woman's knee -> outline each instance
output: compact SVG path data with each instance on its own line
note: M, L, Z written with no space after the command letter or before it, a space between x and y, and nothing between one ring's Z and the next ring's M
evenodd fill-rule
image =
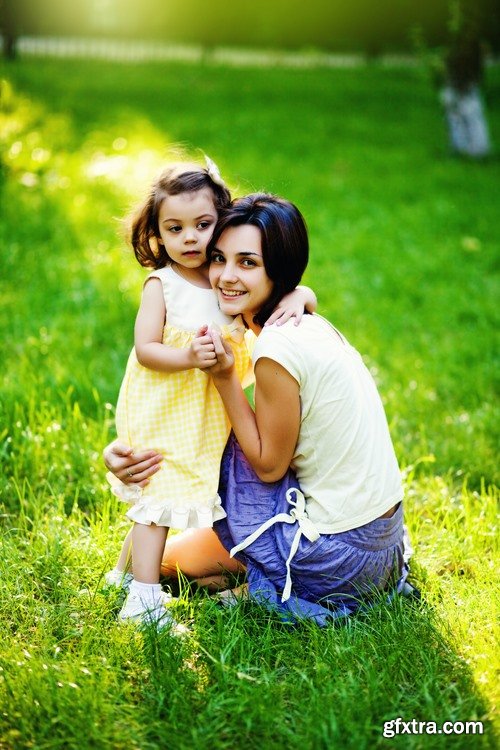
M229 554L222 545L213 529L190 529L168 537L166 542L161 566L162 575L169 577L177 576L178 571L190 578L201 578L207 576L218 575L225 571L232 573L241 572L242 566L237 561L229 557Z

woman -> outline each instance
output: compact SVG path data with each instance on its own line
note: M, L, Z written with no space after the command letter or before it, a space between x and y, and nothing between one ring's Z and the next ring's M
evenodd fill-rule
M236 377L231 349L214 330L212 334L217 361L210 371L234 429L222 462L220 492L227 517L214 525L218 540L211 530L190 530L187 546L183 533L168 542L165 549L164 573L172 573L177 565L184 574L196 577L217 575L221 569L236 572L239 562L246 568L250 595L289 614L312 617L323 624L328 617L349 614L380 591L401 590L407 573L403 557L402 484L383 408L374 383L360 356L338 331L318 315L306 315L298 327L289 322L282 326L262 326L279 299L297 285L308 262L308 239L304 220L295 205L268 194L256 194L238 200L220 217L209 246L211 283L217 293L221 310L228 315L241 315L246 324L258 337L252 359L255 371L255 413L251 408ZM107 466L124 481L145 482L159 463L155 453L134 456L113 444L106 451ZM197 544L201 559L193 559L192 550Z

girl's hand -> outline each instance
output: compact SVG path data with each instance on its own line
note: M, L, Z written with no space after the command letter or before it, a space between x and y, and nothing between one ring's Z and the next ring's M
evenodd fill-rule
M211 367L217 362L213 341L208 331L208 326L203 326L197 333L195 338L192 342L190 348L190 354L193 366L203 370Z
M163 456L156 451L150 450L138 452L134 452L133 448L117 440L115 440L104 449L103 456L105 464L108 469L112 473L125 484L138 484L141 488L147 485L150 477L160 469L161 463Z
M208 371L214 378L226 378L232 375L234 368L235 359L230 343L224 340L219 332L213 330L210 332L213 343L216 362Z
M317 301L316 296L310 288L299 286L293 291L283 297L265 324L266 327L274 323L278 326L282 325L287 322L290 318L295 317L294 325L299 325L305 310L313 314L317 308Z

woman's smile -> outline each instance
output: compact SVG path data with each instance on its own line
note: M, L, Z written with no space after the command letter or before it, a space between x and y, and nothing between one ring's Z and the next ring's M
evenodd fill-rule
M246 293L246 292L242 291L225 289L220 287L220 291L223 296L230 297L238 297Z

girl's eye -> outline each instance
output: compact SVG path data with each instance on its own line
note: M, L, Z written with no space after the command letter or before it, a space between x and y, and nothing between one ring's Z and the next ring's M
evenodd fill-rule
M177 233L181 231L181 227L179 226L172 226L168 228L168 231L173 233Z
M207 221L203 221L198 224L198 228L203 230L211 226L211 222Z

